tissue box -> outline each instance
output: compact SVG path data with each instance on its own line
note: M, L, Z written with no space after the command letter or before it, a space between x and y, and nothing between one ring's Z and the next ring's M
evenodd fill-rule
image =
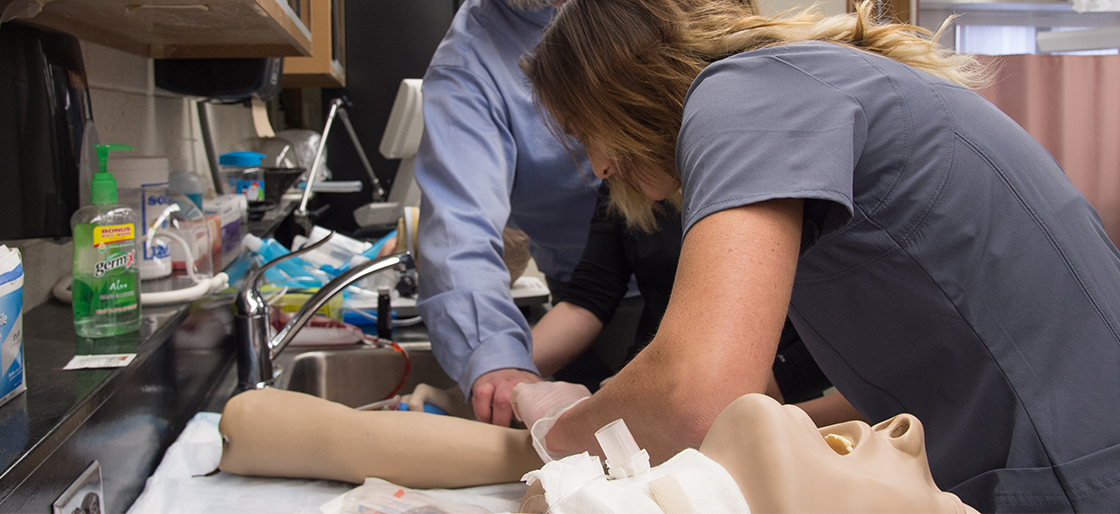
M26 390L26 379L24 368L22 330L22 302L23 270L18 249L10 249L0 244L0 357L0 370L3 374L0 378L0 405L6 403Z

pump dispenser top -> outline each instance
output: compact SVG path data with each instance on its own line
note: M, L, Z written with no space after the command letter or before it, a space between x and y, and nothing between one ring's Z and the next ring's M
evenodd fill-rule
M91 185L91 200L93 204L107 204L116 203L118 199L117 183L112 174L107 171L107 159L110 152L123 150L130 151L135 150L131 145L112 144L102 144L100 145L95 145L98 162L98 171L93 175Z

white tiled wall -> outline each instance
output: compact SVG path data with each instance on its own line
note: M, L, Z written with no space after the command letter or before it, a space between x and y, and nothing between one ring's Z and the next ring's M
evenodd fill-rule
M194 100L154 87L152 60L88 42L82 41L83 56L89 85L94 120L100 142L133 145L136 155L157 155L169 157L173 169L185 168L200 174L209 184L209 172ZM72 244L68 241L33 239L7 242L9 246L20 248L25 269L24 308L29 309L50 299L52 286L71 272ZM209 109L215 150L219 153L235 150L240 141L256 136L248 108L238 105L210 105Z

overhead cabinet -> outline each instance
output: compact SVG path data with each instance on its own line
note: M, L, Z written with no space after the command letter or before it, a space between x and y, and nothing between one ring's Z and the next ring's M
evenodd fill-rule
M310 19L309 0L204 0L194 3L182 0L48 0L37 15L24 21L70 33L81 39L151 58L209 58L287 56L311 56L312 38L306 22ZM14 2L10 0L0 0L0 9Z
M345 58L345 0L302 0L310 5L310 27L312 35L312 51L309 57L287 57L284 61L282 83L284 87L316 87L339 88L346 86Z

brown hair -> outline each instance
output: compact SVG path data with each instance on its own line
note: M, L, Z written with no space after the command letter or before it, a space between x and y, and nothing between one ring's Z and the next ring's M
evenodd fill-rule
M626 217L631 225L648 230L653 226L655 204L643 195L637 185L646 174L667 173L676 181L675 148L682 117L684 98L695 77L710 63L738 53L798 41L828 41L880 54L970 88L980 87L989 76L972 56L955 54L936 45L938 35L916 26L875 21L873 2L860 3L855 13L827 18L808 10L771 17L757 16L752 3L738 0L566 0L535 52L521 64L533 85L538 104L548 108L556 121L554 131L598 143L621 171L611 176L612 206ZM574 140L561 134L561 139L572 149Z

